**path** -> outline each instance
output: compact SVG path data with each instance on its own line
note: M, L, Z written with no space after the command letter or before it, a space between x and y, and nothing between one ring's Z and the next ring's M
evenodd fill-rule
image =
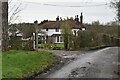
M57 70L53 73L52 73L46 77L49 78L118 78L118 72L117 74L118 70L118 47L109 47L104 49L103 49L93 52L88 52L84 54L84 52L82 52L82 54L78 51L77 50L75 54L74 50L73 52L68 52L71 54L67 55L65 51L60 51L62 52L58 51L54 52L54 54L61 56L65 58L74 58L76 59L68 64L64 65L61 69Z

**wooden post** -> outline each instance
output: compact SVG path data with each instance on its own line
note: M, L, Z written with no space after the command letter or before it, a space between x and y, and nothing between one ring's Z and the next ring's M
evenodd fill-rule
M2 79L2 51L4 51L8 50L8 0L0 0L0 80Z
M1 2L0 2L0 7L1 9L0 9L1 11L0 11L1 13L0 14L1 17L0 18L2 20L0 21L0 30L2 31L0 33L2 33L0 34L0 39L3 39L1 41L2 42L2 51L7 51L8 50L8 0L0 0ZM2 35L2 38L1 38ZM1 34L3 34L1 35Z
M36 46L36 51L38 51L38 21L36 21L38 20L34 21L35 25L36 33L35 32L36 36L36 40L35 38Z
M2 80L2 50L1 52L2 48L2 2L0 0L0 80Z
M0 52L2 49L2 2L0 0Z

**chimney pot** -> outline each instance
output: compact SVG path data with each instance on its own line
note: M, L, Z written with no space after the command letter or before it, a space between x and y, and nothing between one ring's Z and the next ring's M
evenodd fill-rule
M62 21L62 17L60 17L61 22Z
M56 21L59 21L59 16L57 16Z

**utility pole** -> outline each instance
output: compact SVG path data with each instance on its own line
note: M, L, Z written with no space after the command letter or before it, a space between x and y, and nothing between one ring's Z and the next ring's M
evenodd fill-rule
M0 0L0 52L2 49L2 31L3 33L2 28L2 2Z
M0 40L2 51L7 51L8 49L8 0L0 0Z
M7 51L8 49L8 0L0 0L0 80L2 79L2 51Z
M38 21L36 21L38 20L34 21L36 33L35 34L36 36L35 37L36 47L36 51L38 51Z

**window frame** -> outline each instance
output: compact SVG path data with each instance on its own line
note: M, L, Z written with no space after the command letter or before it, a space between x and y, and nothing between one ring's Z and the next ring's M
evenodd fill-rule
M64 37L60 36L60 42L63 42L63 38Z
M50 29L46 28L46 32L47 31Z
M57 28L56 27L55 32L59 32L59 29Z
M58 36L56 36L56 42L60 42L60 37Z

